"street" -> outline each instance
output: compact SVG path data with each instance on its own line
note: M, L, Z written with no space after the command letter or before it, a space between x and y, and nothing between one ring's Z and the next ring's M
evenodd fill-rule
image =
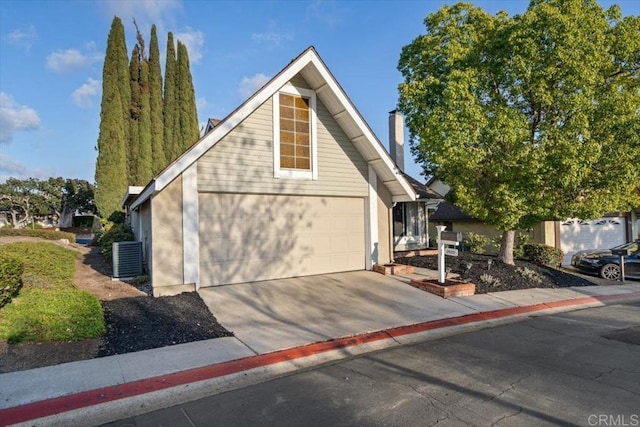
M519 425L640 426L640 301L538 317L469 333L373 353L310 369L253 386L203 398L199 400L108 424L112 426L247 426L266 425L289 426L377 425L400 426L460 426Z

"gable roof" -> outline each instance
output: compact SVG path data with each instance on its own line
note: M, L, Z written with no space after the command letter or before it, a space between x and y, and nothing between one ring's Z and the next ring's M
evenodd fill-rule
M413 188L416 193L418 199L421 200L427 199L431 199L435 201L443 201L444 197L435 191L430 188L425 184L423 184L406 173L402 172L404 176Z
M312 45L303 52L247 100L216 125L189 149L155 177L132 203L130 208L134 209L153 195L163 189L265 102L276 93L297 74L301 74L363 157L392 194L393 201L412 201L416 199L416 192L393 161L379 140L375 135L320 57Z
M475 222L479 222L479 220L470 216L463 211L458 207L448 202L444 201L439 203L437 211L430 215L430 221L456 221Z

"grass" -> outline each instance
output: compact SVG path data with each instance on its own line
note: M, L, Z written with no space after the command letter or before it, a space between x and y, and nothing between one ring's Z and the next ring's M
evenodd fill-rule
M0 337L11 343L26 341L51 341L74 340L99 336L105 332L102 308L99 301L92 294L76 289L58 289L27 289L21 292L20 296L1 310Z
M0 251L21 261L24 265L23 280L23 287L29 288L74 287L73 278L75 271L75 260L77 256L76 252L51 243L20 242L0 246Z
M18 296L11 303L0 309L0 338L13 343L23 341L45 341L76 340L99 336L105 332L103 312L99 300L93 295L77 289L73 282L77 252L49 243L19 242L0 246L0 251L21 260L24 265L23 279L24 285Z

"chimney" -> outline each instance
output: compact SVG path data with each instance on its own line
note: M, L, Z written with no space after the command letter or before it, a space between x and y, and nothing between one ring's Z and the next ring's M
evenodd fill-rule
M395 110L389 112L389 151L393 160L395 161L400 170L404 172L404 127L403 116Z

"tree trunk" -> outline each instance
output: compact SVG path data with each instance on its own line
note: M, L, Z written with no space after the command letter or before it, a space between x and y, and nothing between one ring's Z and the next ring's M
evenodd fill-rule
M513 250L514 249L515 231L513 230L503 231L501 242L500 250L498 256L498 260L506 264L510 265L514 265Z

